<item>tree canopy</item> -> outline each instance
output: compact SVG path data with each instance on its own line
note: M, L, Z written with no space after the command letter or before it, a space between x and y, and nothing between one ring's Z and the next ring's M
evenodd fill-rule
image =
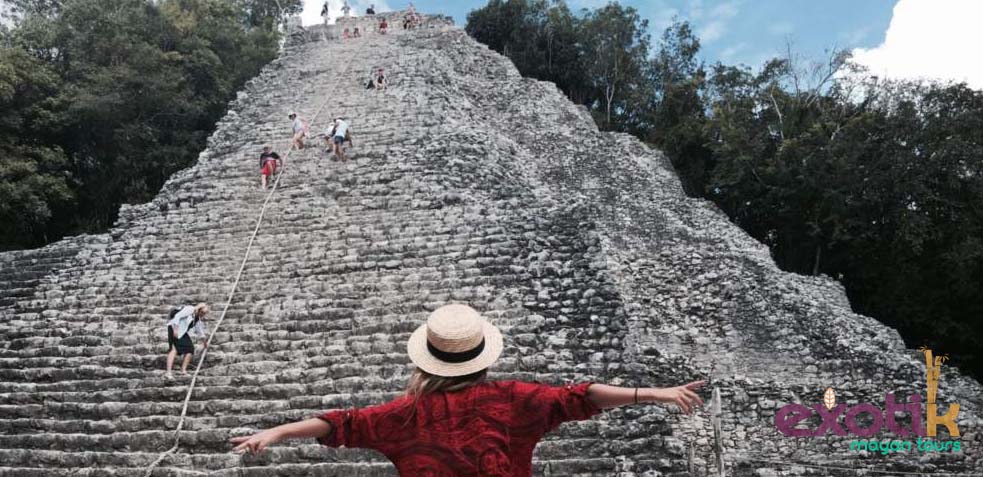
M103 230L114 221L121 203L147 202L172 173L191 164L236 91L278 53L279 26L287 15L300 10L301 1L243 0L16 0L19 21L0 36L0 105L5 112L0 123L0 220L9 225L0 232L0 249L38 246L67 234Z

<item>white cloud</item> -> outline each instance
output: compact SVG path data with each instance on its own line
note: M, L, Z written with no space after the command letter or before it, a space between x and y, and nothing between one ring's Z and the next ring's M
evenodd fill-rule
M740 53L746 50L749 44L742 42L737 44L727 47L721 51L719 55L722 60L726 61L730 61Z
M674 19L680 12L675 8L668 6L663 1L650 1L645 4L640 13L649 20L650 31L658 38L663 32L667 28L671 25Z
M591 9L591 10L602 7L608 4L610 0L574 0L568 4L572 10L576 12L584 8Z
M983 0L899 0L895 7L883 44L871 49L853 49L854 61L869 68L872 74L892 78L926 78L967 82L971 87L983 89L983 58L978 50L983 43L983 28L980 24L983 19Z
M722 37L726 31L726 24L722 21L712 21L704 25L698 30L697 34L702 43L710 43Z
M688 9L690 18L694 20L701 20L704 14L703 1L701 0L690 0Z
M323 19L320 14L325 0L303 0L304 6L301 16L303 25L311 25L323 23ZM363 15L368 7L374 4L376 12L392 11L385 0L350 0L348 5L352 8L351 12L352 16L358 16ZM343 0L328 0L331 22L342 15Z
M720 4L713 8L710 13L711 17L728 19L732 18L738 14L739 9L736 1L728 1Z
M701 0L691 0L689 4L689 18L699 25L697 29L697 34L703 44L707 44L719 39L726 34L729 21L735 17L738 13L740 0L731 0L720 3L708 9Z
M781 36L789 35L795 31L794 25L791 22L785 21L780 22L769 25L768 30L771 34Z

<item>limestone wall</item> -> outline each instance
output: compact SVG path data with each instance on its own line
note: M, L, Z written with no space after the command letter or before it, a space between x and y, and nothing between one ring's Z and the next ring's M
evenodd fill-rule
M314 147L295 154L259 235L242 283L198 384L179 454L165 462L157 475L392 475L391 465L372 451L327 449L310 442L289 442L256 457L229 454L228 437L306 417L320 410L377 403L399 394L410 370L404 342L431 309L448 302L466 302L479 309L504 330L508 345L493 377L561 382L591 380L630 385L668 385L708 376L724 395L723 439L732 471L738 475L857 475L762 463L766 460L883 469L983 471L979 384L945 367L939 400L961 403L962 454L865 456L848 453L847 438L795 439L779 435L772 422L777 407L790 402L816 403L827 386L834 386L844 402L882 401L885 392L924 392L924 367L915 351L906 349L895 331L851 312L841 286L826 278L801 277L778 271L764 246L750 238L709 203L685 197L666 157L626 135L599 132L585 110L572 105L553 85L521 78L511 63L440 20L425 28L343 42L304 32L241 93L193 167L175 174L151 203L126 207L108 234L71 238L41 250L0 255L0 475L105 475L136 475L170 444L187 381L162 378L166 310L185 300L223 303L265 195L258 188L258 153L265 142L286 150L290 110L309 118L326 99L326 110L312 128L319 132L334 115L352 118L356 160L337 164ZM536 475L684 475L707 472L712 432L705 413L690 418L661 406L609 411L595 420L565 425L536 448ZM363 88L370 71L380 65L389 73L390 89L382 93Z

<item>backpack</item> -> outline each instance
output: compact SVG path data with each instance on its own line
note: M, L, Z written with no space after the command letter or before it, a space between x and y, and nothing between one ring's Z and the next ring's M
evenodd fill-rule
M168 316L168 321L169 321L175 317L177 313L178 313L186 306L191 306L189 305L180 305L178 306L173 308L169 311Z

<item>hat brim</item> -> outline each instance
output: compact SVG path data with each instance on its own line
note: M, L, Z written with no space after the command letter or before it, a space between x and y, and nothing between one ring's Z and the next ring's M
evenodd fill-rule
M475 373L491 366L500 356L503 350L503 336L497 328L486 320L482 321L485 345L481 354L470 360L458 363L452 363L440 360L430 353L427 346L427 325L423 324L412 333L407 345L407 349L410 360L419 368L433 375L445 377L457 377Z

